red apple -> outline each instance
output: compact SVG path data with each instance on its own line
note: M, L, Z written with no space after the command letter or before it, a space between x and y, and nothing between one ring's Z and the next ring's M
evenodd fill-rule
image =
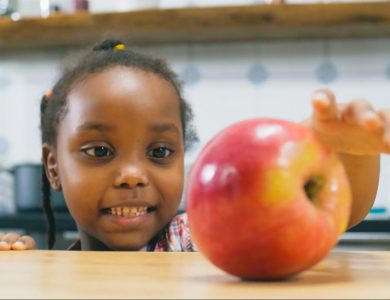
M186 207L188 214L190 230L196 246L213 264L227 272L245 279L275 279L290 276L305 270L317 263L335 246L340 235L346 230L350 212L351 194L349 183L343 166L336 155L318 141L312 131L303 125L283 120L258 118L244 121L231 125L215 136L203 149L190 171L186 194L187 198Z

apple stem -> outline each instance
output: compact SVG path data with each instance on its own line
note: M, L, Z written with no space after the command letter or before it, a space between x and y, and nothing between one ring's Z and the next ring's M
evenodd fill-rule
M304 186L305 192L308 198L312 201L314 201L323 188L325 184L325 179L324 177L320 175L316 175L309 178L306 182Z

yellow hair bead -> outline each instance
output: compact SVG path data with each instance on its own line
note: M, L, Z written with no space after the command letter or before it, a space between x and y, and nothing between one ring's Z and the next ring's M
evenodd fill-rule
M125 50L125 45L123 44L119 44L115 46L114 45L113 50L117 51L121 51Z
M53 96L53 92L51 90L47 90L44 95L45 97L44 96L45 101L47 101Z

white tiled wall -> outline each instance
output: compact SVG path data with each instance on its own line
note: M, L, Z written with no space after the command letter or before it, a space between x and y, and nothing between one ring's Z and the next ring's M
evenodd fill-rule
M57 72L57 65L61 57L58 53L28 54L23 53L19 55L0 56L0 163L3 162L8 166L23 162L40 162L39 109L40 100L43 94L54 82Z
M173 68L185 80L184 94L193 107L200 143L194 150L188 153L187 162L191 162L205 143L222 128L238 120L259 116L279 117L296 121L302 120L310 115L310 95L318 87L327 86L333 89L341 103L356 98L367 98L378 108L390 107L390 39L359 39L357 40L324 40L288 42L263 42L187 45L150 47L146 49L167 58ZM22 162L38 162L40 158L40 143L38 127L40 97L55 81L59 62L63 56L64 52L49 52L51 53L31 54L22 53L0 57L0 161L9 166ZM386 186L390 179L390 158L384 155L380 187L375 207L386 206L390 208L390 192Z

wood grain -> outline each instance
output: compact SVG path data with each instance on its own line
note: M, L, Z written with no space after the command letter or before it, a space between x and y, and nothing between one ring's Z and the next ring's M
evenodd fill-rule
M198 253L152 253L130 252L82 252L37 250L22 252L9 251L0 253L1 271L0 275L1 289L1 298L52 298L101 298L105 299L134 298L187 298L221 298L225 299L252 298L282 298L311 299L340 298L390 299L389 281L390 275L390 252L333 252L321 262L311 269L285 281L257 282L243 281L227 274L213 266Z
M390 37L390 2L361 2L359 3L297 4L262 4L246 6L215 7L175 9L157 9L134 11L119 13L95 14L82 13L70 14L56 14L45 19L41 18L22 19L16 22L4 17L0 19L0 50L24 49L81 46L94 43L108 37L117 36L129 43L137 45L161 43L177 43L210 42L286 39L372 37Z

